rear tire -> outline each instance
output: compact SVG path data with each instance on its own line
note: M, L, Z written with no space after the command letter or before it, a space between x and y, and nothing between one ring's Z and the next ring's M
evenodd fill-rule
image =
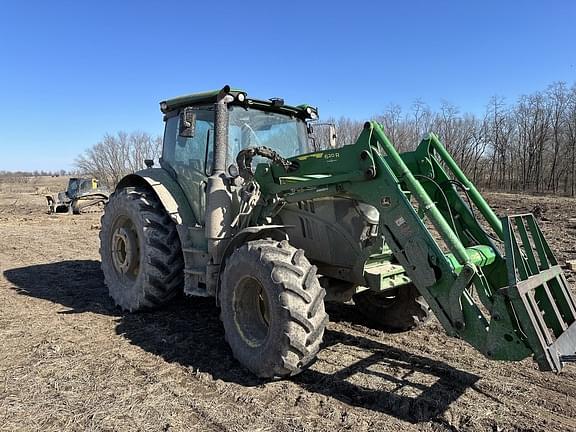
M101 220L100 243L101 265L105 281L111 297L120 308L131 312L161 306L173 298L180 291L183 284L183 258L179 239L175 224L168 215L162 205L153 193L143 188L125 188L112 193Z
M316 267L311 265L302 251L291 246L287 241L259 240L249 242L236 250L227 260L223 273L220 295L221 315L226 337L235 358L255 375L264 378L279 378L296 375L312 364L320 347L328 318L324 306L325 290L320 286L316 273Z
M364 291L354 295L353 299L356 306L360 312L374 327L393 332L402 332L414 329L424 324L430 318L430 308L413 284L399 287L396 296L387 296L370 291Z

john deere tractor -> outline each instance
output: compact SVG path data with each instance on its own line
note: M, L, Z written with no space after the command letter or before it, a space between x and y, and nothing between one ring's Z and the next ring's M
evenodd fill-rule
M222 89L169 99L159 104L166 124L160 168L147 161L148 168L122 179L106 205L100 236L102 267L110 295L123 310L136 311L162 306L182 291L189 296L210 296L216 298L228 343L239 362L258 376L268 378L296 375L311 364L320 348L326 324L325 299L353 303L375 327L403 332L424 323L432 311L448 334L462 338L491 360L520 360L532 355L542 370L560 371L566 361L575 361L576 335L576 306L568 284L533 215L525 214L498 218L434 134L426 135L414 151L398 154L379 123L368 121L354 144L314 151L310 134L319 113L310 105L289 106L282 99L254 100L246 92L226 86Z

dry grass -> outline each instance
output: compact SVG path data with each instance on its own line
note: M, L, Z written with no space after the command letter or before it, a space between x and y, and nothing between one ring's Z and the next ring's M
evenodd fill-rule
M34 176L36 177L0 177L0 194L30 194L41 195L52 194L66 189L69 177Z
M367 327L351 306L329 306L330 320L324 346L314 367L292 380L264 383L252 377L235 362L225 341L215 306L210 299L181 299L162 311L140 314L120 314L108 298L98 263L98 215L45 215L43 197L32 193L16 195L1 188L0 210L11 208L0 215L0 431L32 430L53 431L222 431L373 431L451 431L576 430L576 367L568 366L562 375L540 373L532 362L506 363L488 361L463 342L446 336L437 322L411 333L389 335ZM562 224L575 209L574 201L544 199L543 228L561 259L576 259L576 231ZM498 210L522 211L543 199L490 194L489 198Z

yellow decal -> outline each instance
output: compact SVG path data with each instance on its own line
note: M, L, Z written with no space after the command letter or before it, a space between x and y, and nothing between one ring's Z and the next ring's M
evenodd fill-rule
M298 157L297 158L298 160L302 160L303 161L312 158L321 159L323 154L321 153L313 153L315 154L310 154Z
M320 152L322 153L315 153L301 156L297 157L297 159L302 161L314 158L315 159L323 159L321 158L328 159L332 159L339 158L339 155L340 156L338 152L332 153L324 153Z

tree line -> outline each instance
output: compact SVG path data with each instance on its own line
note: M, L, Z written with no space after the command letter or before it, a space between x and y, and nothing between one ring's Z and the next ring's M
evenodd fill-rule
M565 82L555 82L544 90L521 96L515 103L507 104L504 98L495 96L488 101L484 114L480 116L461 112L456 105L445 102L435 111L421 101L416 101L410 109L405 112L399 105L389 105L383 113L372 118L381 123L387 135L399 151L413 150L427 132L435 132L468 176L482 188L491 190L558 193L576 196L576 83L570 87ZM344 117L327 121L336 124L338 146L353 143L362 129L364 122Z
M0 178L12 178L17 177L21 178L32 177L46 176L57 177L61 176L70 175L68 171L62 169L60 170L40 170L28 171L18 170L16 171L0 170Z
M556 82L541 91L522 96L513 103L507 103L503 97L493 96L487 103L485 112L481 115L461 112L458 106L444 101L436 111L418 99L407 111L398 105L390 105L373 119L381 123L385 132L399 151L413 150L428 131L436 133L467 175L483 189L509 191L561 193L572 196L576 196L576 83L570 87L566 83ZM158 159L161 151L161 138L142 132L119 132L115 135L106 134L103 139L77 158L76 165L80 172L95 176L112 187L126 174L143 168L145 159ZM362 129L364 121L343 117L326 121L336 125L338 146L354 143ZM315 128L315 145L324 148L328 138L324 128Z

